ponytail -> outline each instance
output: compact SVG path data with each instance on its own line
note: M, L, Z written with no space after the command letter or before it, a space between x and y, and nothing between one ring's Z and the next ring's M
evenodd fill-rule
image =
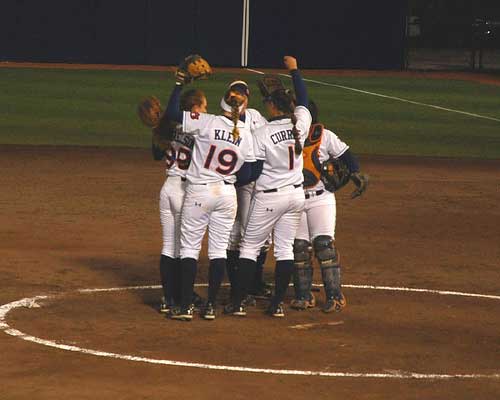
M296 103L295 98L293 94L290 90L286 89L279 89L270 94L270 101L274 104L277 109L285 115L289 116L293 125L292 132L295 142L294 148L295 154L300 155L302 152L302 145L300 141L300 133L296 126L297 118L294 112L295 107Z
M232 135L235 141L239 139L240 135L239 130L237 126L242 108L242 106L246 99L246 96L239 93L239 92L230 89L226 93L221 102L221 106L225 112L229 113L232 121L233 125Z
M302 146L300 142L300 136L299 131L296 126L297 120L297 116L293 113L291 113L290 116L292 124L293 124L292 133L295 140L295 146L294 144L295 153L299 156L302 152Z
M237 126L237 124L239 120L240 111L239 110L240 108L236 101L233 101L231 105L231 119L233 123L233 127L232 134L235 141L237 141L239 137L239 130Z

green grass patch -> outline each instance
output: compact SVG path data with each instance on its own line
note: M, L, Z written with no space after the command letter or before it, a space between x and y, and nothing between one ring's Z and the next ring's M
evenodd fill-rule
M138 120L135 109L141 97L152 94L157 95L165 105L173 84L172 73L132 71L53 70L37 69L13 69L1 68L0 73L0 144L36 144L150 147L150 132ZM356 153L459 157L500 158L500 123L355 92L344 89L307 83L310 95L318 104L322 121L348 143ZM358 89L487 116L500 119L500 88L471 82L412 78L314 76L306 71L305 77ZM195 84L207 93L210 112L217 113L220 98L230 80L239 76L220 73L207 80ZM256 85L257 75L244 75L252 89L251 106L263 110ZM291 82L284 77L285 85L290 86Z

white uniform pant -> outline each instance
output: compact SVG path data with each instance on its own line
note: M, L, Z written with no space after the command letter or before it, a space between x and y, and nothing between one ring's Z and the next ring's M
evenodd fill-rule
M296 234L296 239L300 239L308 241L312 243L317 236L325 235L330 236L333 240L335 236L336 212L336 202L334 194L325 190L321 195L315 195L315 192L311 192L310 198L305 200L305 206L302 215L299 227Z
M160 220L162 228L162 233L163 245L161 254L172 258L178 258L180 255L180 237L181 211L184 199L186 182L182 181L179 175L174 177L168 177L163 186L160 192L160 199L159 203L160 215Z
M260 191L255 193L251 204L248 222L242 240L240 248L240 258L244 258L256 260L261 248L265 243L274 228L274 254L277 261L294 259L293 246L295 236L300 220L304 206L305 199L302 187L295 188L292 184L276 192L266 193Z
M209 259L226 258L226 250L228 245L229 237L234 222L237 206L235 189L233 184L228 185L221 181L216 183L203 185L189 184L186 187L186 193L182 210L181 225L181 238L180 243L181 247L180 254L181 258L191 258L198 259L201 248L204 235L208 226L208 255Z

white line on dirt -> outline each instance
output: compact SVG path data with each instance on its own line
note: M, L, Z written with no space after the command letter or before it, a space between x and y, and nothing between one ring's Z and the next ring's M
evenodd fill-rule
M288 326L288 328L292 329L303 330L307 330L312 328L321 327L332 326L336 326L344 324L344 322L342 321L332 321L334 322L318 323L311 323Z
M440 380L455 379L500 379L500 373L486 374L433 374L401 371L383 372L337 372L281 369L259 368L239 366L231 366L149 358L114 353L91 349L82 348L77 346L65 344L32 336L10 327L6 321L7 314L14 309L23 307L34 308L39 306L38 301L62 297L63 294L48 296L37 296L16 301L0 306L0 328L7 334L31 342L63 350L97 356L145 363L213 370L280 375L290 375L357 378L400 379ZM360 285L346 285L344 287L379 290L426 292L443 295L449 295L473 297L482 297L499 300L500 296L485 295L479 294L412 288L402 288L382 286ZM109 288L81 289L76 291L80 293L112 292L116 291L156 289L162 287L158 285L146 285L140 286ZM196 286L206 286L206 284L200 284Z
M326 86L338 88L355 92L379 97L411 104L430 108L443 111L456 113L476 118L484 119L493 121L500 122L500 119L492 117L449 108L444 107L420 102L406 99L398 97L386 95L374 92L367 91L346 86L315 80L313 79L303 78L304 81ZM261 75L265 74L264 72L248 68L247 70ZM278 75L290 78L289 75L280 73Z

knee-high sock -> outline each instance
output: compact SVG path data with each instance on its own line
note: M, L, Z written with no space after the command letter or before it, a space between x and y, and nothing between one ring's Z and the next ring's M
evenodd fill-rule
M194 282L195 280L197 268L197 260L190 258L182 258L181 261L181 307L186 308L190 306L192 302Z
M258 291L260 287L264 282L263 281L263 272L264 266L267 256L267 251L263 252L261 252L257 258L256 264L256 268L252 288L253 291Z
M231 296L232 296L233 288L235 284L236 276L238 267L239 251L232 250L228 250L227 253L227 257L226 266L228 279L230 283Z
M232 299L233 304L238 306L248 294L251 283L252 284L255 274L256 262L252 260L244 258L240 258L236 276Z
M175 268L176 260L170 257L161 254L160 261L160 270L161 282L163 290L163 294L167 303L170 304L174 302L174 290L176 282L175 279Z
M181 283L181 260L180 258L176 258L173 270L174 270L173 277L174 282L173 289L173 296L174 304L176 305L180 305L181 301L182 284Z
M226 267L226 259L220 258L210 260L209 267L209 278L208 297L208 301L215 305L219 289L223 280Z
M273 306L275 306L284 301L285 296L293 273L294 267L294 260L281 260L276 262L275 277L275 294L271 302Z

